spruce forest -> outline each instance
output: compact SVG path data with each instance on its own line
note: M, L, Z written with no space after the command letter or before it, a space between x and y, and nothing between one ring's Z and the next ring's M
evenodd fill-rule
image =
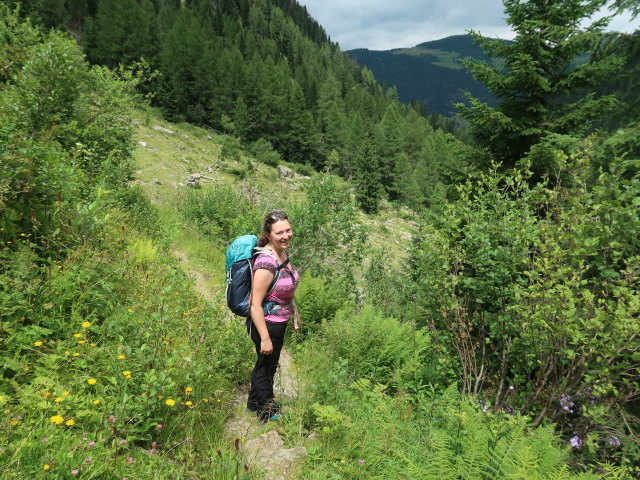
M515 33L513 43L469 33L487 57L464 59L464 66L497 100L489 105L467 93L453 117L444 117L417 101L401 104L396 88L379 84L370 71L351 60L296 0L11 0L0 3L0 479L354 479L631 479L640 477L640 36L608 31L608 18L593 20L604 7L611 16L640 14L638 0L503 0L505 18ZM295 234L290 257L301 276L296 298L304 326L299 333L288 332L276 386L284 415L264 426L245 413L246 389L256 355L243 323L226 308L224 259L227 246L239 235L258 234L263 216L276 208L287 211Z

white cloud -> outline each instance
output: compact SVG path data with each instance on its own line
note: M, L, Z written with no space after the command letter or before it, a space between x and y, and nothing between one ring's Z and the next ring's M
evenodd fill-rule
M343 51L358 48L368 48L374 50L411 47L423 42L465 33L468 29L473 29L487 36L509 39L514 37L506 23L501 0L396 0L392 2L385 0L298 0L323 27L332 40L338 42ZM625 31L633 31L628 14L615 18L610 30Z

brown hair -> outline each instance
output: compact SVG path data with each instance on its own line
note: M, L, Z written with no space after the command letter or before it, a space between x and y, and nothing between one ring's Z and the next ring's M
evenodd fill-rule
M271 233L271 228L273 224L281 220L288 220L287 214L283 211L275 210L266 215L262 224L261 236L258 242L258 247L263 247L267 245L269 241L267 234Z

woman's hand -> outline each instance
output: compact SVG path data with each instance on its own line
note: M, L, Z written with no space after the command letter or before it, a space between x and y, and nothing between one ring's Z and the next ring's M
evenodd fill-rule
M265 338L267 339L261 339L261 342L260 353L266 355L271 354L273 351L273 347L270 338Z

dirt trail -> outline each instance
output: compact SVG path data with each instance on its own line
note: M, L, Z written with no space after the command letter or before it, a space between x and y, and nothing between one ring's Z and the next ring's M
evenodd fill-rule
M241 386L238 391L233 403L234 407L233 411L226 423L225 430L227 438L232 442L239 441L248 466L255 472L259 472L265 480L288 480L293 479L299 466L307 456L307 450L301 446L288 449L284 448L284 442L272 423L265 425L259 424L256 415L246 410L246 406L249 384ZM294 370L291 356L284 348L281 353L279 365L276 375L274 389L277 398L286 410L287 403L296 399L299 389L299 382ZM171 250L175 257L179 259L182 267L195 281L194 289L206 298L211 299L214 294L207 285L205 275L196 270L186 254L175 248Z

